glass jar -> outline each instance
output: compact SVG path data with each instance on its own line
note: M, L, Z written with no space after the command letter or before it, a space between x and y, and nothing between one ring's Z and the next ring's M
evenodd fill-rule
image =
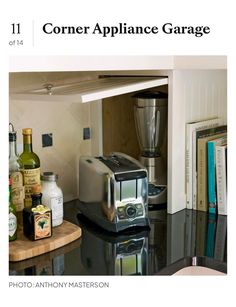
M59 225L62 224L63 220L63 195L62 191L57 185L58 175L53 173L54 172L45 172L41 175L42 193L42 204L43 204L49 207L52 211L52 226L54 227Z

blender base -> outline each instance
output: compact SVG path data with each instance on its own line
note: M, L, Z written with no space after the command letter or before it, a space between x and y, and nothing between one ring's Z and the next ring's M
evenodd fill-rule
M149 183L148 186L148 205L153 206L151 207L162 204L166 204L167 200L167 186L165 185L158 185L151 183Z
M151 157L153 158L141 156L140 158L140 162L146 167L148 174L148 182L149 180L148 189L148 204L153 207L162 204L166 204L167 200L167 182L166 165L163 158L161 156L155 157Z

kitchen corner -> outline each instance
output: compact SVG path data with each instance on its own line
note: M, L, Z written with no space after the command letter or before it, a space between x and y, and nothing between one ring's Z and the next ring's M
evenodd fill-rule
M190 275L227 274L227 207L221 215L216 206L216 179L212 185L215 198L213 203L208 203L206 186L208 181L207 155L201 154L205 167L200 170L205 179L201 195L206 201L204 207L196 208L197 190L197 177L200 172L197 164L200 160L197 145L198 129L202 131L202 148L206 150L204 137L213 142L219 130L221 134L217 144L221 146L221 159L227 161L227 77L226 56L114 57L53 57L41 58L40 70L35 70L38 62L22 58L11 59L9 78L9 120L12 124L12 152L22 152L23 164L18 163L17 173L26 176L20 181L31 205L26 208L22 191L20 208L12 209L11 216L23 211L23 222L19 219L18 237L9 235L10 248L25 240L24 235L32 240L31 245L39 250L24 258L14 258L10 252L9 275L97 275L134 276L157 275ZM16 138L16 131L23 131L23 142ZM27 151L35 155L34 159L24 158ZM60 232L62 228L68 239L63 242ZM39 223L36 231L36 217L45 219ZM221 166L221 174L226 175L226 169ZM33 135L35 154L32 149L32 130ZM9 180L9 191L11 191L11 180ZM10 196L9 205L13 203ZM226 179L222 189L226 187ZM14 154L15 162L18 156Z

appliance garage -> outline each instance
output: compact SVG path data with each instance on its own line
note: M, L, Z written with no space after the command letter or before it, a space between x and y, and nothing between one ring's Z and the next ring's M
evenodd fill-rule
M33 261L40 258L39 263L44 263L44 252L52 256L53 262L47 275L75 274L132 275L154 275L178 261L187 257L211 257L210 266L215 269L222 264L225 268L227 260L226 243L226 219L195 210L187 210L187 136L187 124L208 121L221 123L219 128L227 123L227 73L225 56L211 56L153 56L96 57L62 56L16 57L12 56L10 62L9 85L9 121L12 128L9 135L14 133L14 137L8 139L15 157L23 157L23 166L19 163L17 171L29 177L20 180L25 185L29 203L26 211L31 218L30 227L32 236L24 237L24 221L20 219L19 209L22 205L17 207L14 223L19 220L17 234L9 244L10 274L23 274L21 268L34 275L39 275L42 270ZM217 255L217 249L204 251L206 246L212 247L220 244L219 232L224 239ZM226 127L221 140L224 147L227 133ZM28 152L37 163L28 163ZM10 195L15 190L10 179L9 184ZM73 259L74 253L79 254L79 264ZM65 271L63 265L55 266L60 259L64 265ZM60 218L59 226L52 222ZM208 235L211 228L215 235ZM48 221L42 217L48 213ZM216 239L214 245L210 238ZM45 232L50 225L50 232ZM201 234L197 231L204 228Z
M80 201L80 209L83 214L105 229L116 232L132 227L149 226L148 213L148 206L167 205L167 139L168 77L150 76L118 76L100 75L98 79L94 79L87 81L73 82L61 85L50 83L45 84L40 88L12 93L12 99L20 100L24 99L34 101L56 102L65 101L73 105L79 102L91 104L90 112L94 113L93 107L98 111L98 118L92 122L90 130L91 134L92 151L90 156L80 156L77 162L77 175L78 185L77 194ZM112 107L114 97L123 99L124 103L128 100L133 106L130 113L125 105L119 116L124 112L129 112L131 117L132 129L127 127L126 136L131 138L135 135L136 142L135 147L131 144L111 144L106 134L111 129L103 127L108 121L104 115L107 101ZM119 134L120 139L125 137L124 132L117 125L113 130L115 134ZM163 88L165 92L158 92L159 87ZM104 150L107 143L110 148ZM163 148L165 157L161 157ZM116 140L115 135L111 139Z

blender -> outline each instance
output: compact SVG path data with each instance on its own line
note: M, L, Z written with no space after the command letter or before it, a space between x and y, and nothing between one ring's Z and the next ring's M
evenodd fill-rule
M135 99L134 111L136 131L141 152L140 161L147 170L148 174L148 202L150 208L153 205L165 204L167 201L167 167L166 159L163 159L160 149L165 139L167 130L167 113L168 95L164 92L144 92L138 93L133 96Z

